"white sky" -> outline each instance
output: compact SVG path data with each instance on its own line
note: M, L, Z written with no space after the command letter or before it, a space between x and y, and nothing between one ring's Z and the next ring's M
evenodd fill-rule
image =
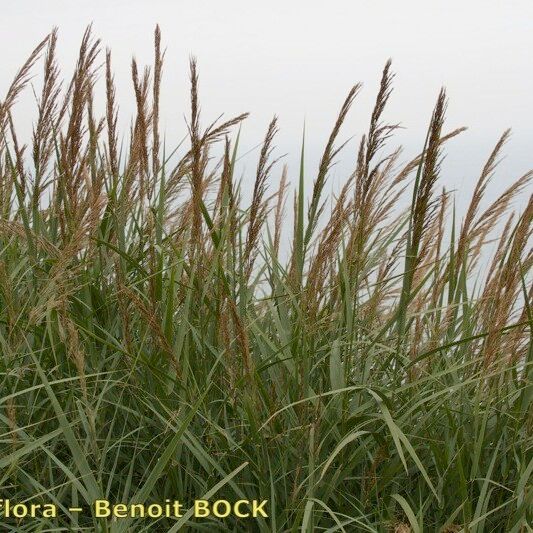
M113 53L122 119L127 124L134 104L129 76L131 56L135 55L141 64L152 63L153 28L159 22L167 51L161 116L168 143L172 145L185 133L184 116L188 111L188 58L191 53L198 58L200 73L200 93L205 124L224 111L226 118L247 110L253 114L243 129L243 151L260 142L272 114L278 114L281 131L277 141L280 153L287 153L294 183L303 121L307 123L308 169L314 169L339 107L351 85L359 81L365 84L343 131L345 138L365 132L383 64L391 56L397 77L387 119L405 126L398 139L406 148L406 157L421 148L428 119L441 84L446 86L450 98L447 129L467 124L469 131L450 145L441 184L469 194L484 160L504 128L511 126L514 132L491 194L496 194L517 175L533 167L533 0L367 0L300 1L187 0L20 0L3 3L0 30L2 65L0 73L0 99L14 74L34 45L54 26L60 27L59 53L67 78L71 75L83 29L92 21L95 33ZM331 182L342 179L355 160L355 143L347 148ZM28 97L21 102L18 118L31 124L31 103ZM254 152L244 159L251 172L257 158Z

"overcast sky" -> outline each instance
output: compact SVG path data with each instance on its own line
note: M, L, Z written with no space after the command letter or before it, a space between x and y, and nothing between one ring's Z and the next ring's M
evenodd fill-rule
M511 179L533 167L533 0L388 0L332 0L328 1L276 0L265 2L234 0L32 0L3 1L0 23L2 66L0 73L0 95L4 93L11 79L33 46L54 26L60 27L59 51L66 77L71 75L83 29L92 21L95 33L113 53L122 119L127 121L134 105L129 75L132 54L144 65L152 61L153 29L159 22L167 52L162 107L162 126L171 145L185 133L184 118L188 104L188 58L192 53L199 61L203 120L205 124L223 112L227 117L248 110L252 116L243 129L243 150L251 148L260 141L273 113L279 116L281 130L277 143L280 154L288 152L294 182L298 149L304 119L306 123L309 169L315 165L339 107L351 85L360 81L365 85L343 130L344 137L359 136L365 131L383 65L390 56L397 76L387 118L406 127L397 138L406 147L406 157L421 148L428 119L440 87L445 84L450 98L447 129L468 125L470 130L450 144L441 184L469 193L485 158L504 129L511 126L514 132L491 194L500 191ZM355 160L354 145L349 145L331 181L342 179ZM30 98L22 99L18 117L31 125ZM252 153L242 161L252 169L257 154Z

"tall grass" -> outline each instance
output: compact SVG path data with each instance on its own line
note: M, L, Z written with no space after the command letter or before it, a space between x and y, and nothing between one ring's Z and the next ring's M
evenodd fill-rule
M405 163L399 149L388 148L397 125L384 123L383 113L392 91L391 62L385 66L367 134L361 139L356 167L336 197L326 194L329 173L342 147L338 133L361 87L354 85L341 106L315 176L307 166L303 143L300 169L283 169L274 156L276 118L268 127L258 159L250 205L244 205L235 169L238 153L238 128L247 115L209 124L200 114L197 64L191 60L191 100L187 146L164 148L158 123L164 57L157 28L153 69L131 65L136 112L129 134L119 133L111 53L104 55L89 29L84 35L72 81L62 85L57 60L55 30L33 51L0 103L0 386L0 490L3 498L31 503L57 503L60 517L0 521L4 531L338 531L531 532L531 526L533 320L531 272L532 196L521 214L512 211L514 199L531 193L532 172L521 177L487 206L486 192L509 132L502 134L479 176L467 212L456 214L452 195L438 184L444 145L462 130L445 131L446 94L439 94L419 156ZM104 520L69 512L70 505L88 508L96 498L139 503L202 499L268 499L268 518L183 518ZM45 67L30 144L20 141L11 111L41 59ZM100 75L106 92L105 116L100 117L92 100ZM294 228L286 227L287 209L293 205ZM488 274L482 268L490 251L493 255ZM288 180L296 175L293 204Z

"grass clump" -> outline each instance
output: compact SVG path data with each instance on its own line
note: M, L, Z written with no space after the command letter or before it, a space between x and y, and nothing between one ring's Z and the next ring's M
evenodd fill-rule
M159 126L159 96L164 60L157 28L153 69L141 71L133 60L132 79L137 110L125 145L121 143L110 51L100 68L100 43L86 31L72 81L63 87L57 62L55 31L34 50L0 103L0 375L1 495L17 502L57 504L59 517L1 521L6 531L409 531L531 531L531 366L533 358L531 265L532 198L521 213L512 212L513 200L529 188L533 173L526 173L484 209L484 196L509 133L502 134L481 173L467 211L459 222L450 193L438 185L444 145L462 130L445 131L446 94L439 93L421 154L406 163L388 145L397 125L384 123L383 112L391 93L393 75L387 62L367 133L361 138L356 166L335 198L325 194L329 172L340 151L339 131L361 87L354 86L343 103L312 183L303 148L294 198L294 229L285 227L289 172L283 168L277 192L271 192L272 174L281 170L273 151L278 122L271 121L260 152L249 206L244 204L235 171L238 154L237 128L247 115L201 127L196 63L191 61L191 104L188 141L171 154L163 148ZM268 500L268 518L178 518L105 520L68 511L70 506L90 507L96 498L134 504L178 499L187 503L202 498ZM11 111L41 56L45 63L31 143L22 146ZM106 104L102 119L92 101L98 74L104 77ZM483 266L490 247L493 258L485 276Z

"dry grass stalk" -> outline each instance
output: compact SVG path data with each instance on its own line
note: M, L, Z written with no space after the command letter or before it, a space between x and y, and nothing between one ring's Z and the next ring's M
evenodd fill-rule
M533 196L531 196L525 210L516 224L513 237L509 244L505 260L502 264L497 275L497 283L493 285L494 293L490 295L490 301L485 301L487 311L485 321L486 328L489 333L484 346L484 366L489 366L495 361L500 350L502 339L502 328L511 321L516 302L521 289L522 266L526 247L532 236L533 206Z
M277 131L277 117L274 117L270 123L262 146L256 173L249 215L249 220L244 253L245 271L247 279L250 276L258 249L258 240L261 229L265 221L268 206L265 201L266 184L273 166L277 161L277 159L271 161L271 156L273 149L272 144Z
M118 113L116 103L116 91L114 81L114 77L112 73L111 52L108 48L106 51L106 116L108 139L107 145L108 149L108 162L111 175L116 179L119 173L118 152L118 138L117 127Z
M274 241L273 246L275 257L279 259L279 250L281 238L282 226L282 222L284 218L286 192L288 187L287 182L287 166L284 164L278 191L275 211L274 224Z
M322 193L324 188L329 170L336 156L344 146L335 147L335 143L341 128L354 101L362 86L358 83L351 88L341 108L332 131L327 142L325 149L319 164L318 175L314 182L308 215L308 225L304 241L305 245L307 246L316 227L320 215L323 209L324 205L321 200Z
M160 147L159 122L160 93L162 76L162 72L164 57L164 52L161 52L161 34L159 26L157 24L154 35L154 47L155 51L154 64L153 101L152 122L153 139L152 148L152 174L154 181L159 173L161 164L159 155Z

